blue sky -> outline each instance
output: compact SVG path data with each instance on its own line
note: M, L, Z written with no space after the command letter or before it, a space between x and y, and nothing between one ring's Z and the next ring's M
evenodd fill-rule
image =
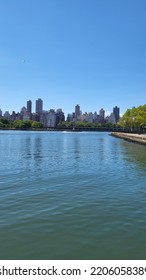
M107 111L112 111L112 108L116 105L120 107L122 113L128 108L146 103L146 18L145 14L146 8L146 0L0 0L0 107L3 111L10 110L20 111L21 106L26 106L26 101L31 99L33 103L33 112L35 109L35 100L39 98L43 98L45 111L51 108L62 108L65 114L73 112L76 104L80 104L82 112L97 111L102 107Z

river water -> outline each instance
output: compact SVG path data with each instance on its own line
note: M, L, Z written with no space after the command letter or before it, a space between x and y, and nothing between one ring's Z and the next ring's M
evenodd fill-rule
M0 259L84 259L146 259L146 147L131 143L115 138L104 132L41 132L19 131L0 131Z

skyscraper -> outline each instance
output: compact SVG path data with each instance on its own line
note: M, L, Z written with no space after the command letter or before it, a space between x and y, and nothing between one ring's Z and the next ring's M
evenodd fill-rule
M30 115L32 112L32 101L30 100L28 101L27 102L27 111Z
M43 101L39 98L40 99L36 100L36 112L37 114L41 114L43 110Z
M101 123L103 123L105 118L105 111L102 107L99 112L99 118Z
M57 109L56 114L56 124L58 124L60 122L65 121L64 111L63 113L62 109Z
M75 119L77 120L80 116L80 106L77 104L75 107Z
M113 109L113 113L115 117L116 123L117 123L120 117L120 110L116 105Z

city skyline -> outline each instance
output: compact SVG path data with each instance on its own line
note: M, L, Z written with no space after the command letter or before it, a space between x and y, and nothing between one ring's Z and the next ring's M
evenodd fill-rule
M46 111L55 110L56 112L59 108L60 109L65 113L63 109L61 106L57 108L52 108L52 107L45 109L44 106L44 104L46 108L46 105L43 99L41 98L39 98L34 101L33 101L30 99L26 101L25 100L25 104L22 104L20 109L17 111L13 109L11 110L13 111L8 110L8 109L4 111L2 107L0 107L0 112L1 110L2 115L4 115L4 113L9 112L11 116L12 112L19 113L24 110L25 110L29 113L36 113L40 114ZM109 116L114 110L114 108L117 108L119 109L119 113L120 112L120 108L115 105L115 107L112 107L110 111L106 111L104 107L98 109L98 107L95 112L94 110L88 111L90 110L84 111L82 109L82 105L81 107L79 103L78 105L76 102L76 106L74 103L74 107L73 107L71 112L67 112L67 114L65 114L66 119L67 117L67 115L70 114L75 113L76 117L77 117L81 114L88 113L92 112L92 113L96 112L100 114L98 115L102 114L102 111L104 111L105 116ZM32 109L33 108L35 109Z
M66 117L62 109L62 108L43 110L43 100L39 97L35 102L35 112L32 111L32 102L30 99L26 102L26 106L22 107L19 112L15 112L13 109L12 114L8 111L3 112L0 108L1 125L3 128L3 120L4 122L6 118L7 120L8 121L16 121L16 126L20 126L19 125L17 121L26 121L28 122L30 126L33 121L40 122L43 127L57 127L57 125L61 125L61 123L65 121L70 122L81 122L85 124L86 123L94 123L99 124L101 125L111 123L109 124L115 125L117 124L120 118L120 108L116 106L114 107L112 112L107 116L105 115L105 111L102 107L97 113L97 111L93 112L82 112L80 105L78 104L74 107L74 111L72 113L68 113ZM27 123L23 123L21 124L25 124ZM15 127L15 122L14 125Z
M0 14L1 26L0 33L1 37L0 56L0 108L4 111L19 111L25 102L31 98L33 103L32 110L35 111L34 102L40 95L45 104L44 109L55 108L62 108L66 115L71 112L76 104L80 104L83 112L97 111L104 107L106 112L110 112L115 104L119 106L122 114L129 108L136 107L146 103L146 72L145 68L146 60L146 55L145 51L146 39L145 33L146 19L145 14L146 4L145 0L137 1L139 0L102 0L79 0L70 1L64 0L43 0L34 1L34 0L22 2L16 0L12 2L5 0L0 3Z
M80 104L81 110L81 111L86 112L99 112L102 107L105 111L105 115L108 116L112 111L114 106L118 106L120 107L120 116L121 116L125 113L127 109L131 109L134 107L138 107L138 106L146 104L146 100L145 102L137 103L133 105L130 107L125 107L125 110L121 110L123 108L122 104L115 105L119 102L112 104L109 105L111 106L107 106L101 102L99 103L101 104L100 108L98 104L93 106L94 110L89 103L89 107L83 103L84 104ZM42 109L45 111L47 111L51 109L55 109L55 110L61 107L65 115L66 116L74 111L75 104L79 104L76 102L72 103L74 104L69 104L69 106L68 107L72 109L69 111L66 105L65 110L63 107L59 106L59 103L57 103L58 107L52 106L51 101L48 103L47 103L41 98L43 101L44 108ZM0 105L0 109L1 109L3 113L7 111L9 111L11 114L14 110L17 114L17 112L21 112L20 111L23 106L27 108L27 104L25 99L24 104L20 104L20 106L17 105L15 101L14 104L14 108L12 108L12 104L8 106L7 102L5 102L5 106L3 108L2 104L3 104L1 101ZM36 100L34 100L30 99L32 100L27 100L32 102L31 107L31 109L33 113L36 112ZM86 108L86 110L82 109L85 108ZM14 109L17 108L19 109ZM27 98L29 99L29 97ZM10 108L12 109L9 109Z

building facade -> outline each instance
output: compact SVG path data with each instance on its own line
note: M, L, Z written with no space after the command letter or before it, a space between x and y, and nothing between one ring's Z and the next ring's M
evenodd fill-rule
M102 107L99 112L99 115L100 123L103 123L105 118L105 111Z
M28 101L27 102L27 111L31 116L32 110L32 101L30 100Z
M36 113L38 114L42 114L43 108L43 103L42 99L38 98L40 99L36 100Z
M120 116L120 110L116 105L113 109L113 115L114 113L116 124L119 120Z
M80 112L80 106L77 104L75 107L75 120L79 120L80 118L81 113Z
M43 126L47 128L47 127L51 127L52 128L56 127L56 114L54 109L52 109L48 111L43 111L43 112L40 116L40 121L43 125Z

